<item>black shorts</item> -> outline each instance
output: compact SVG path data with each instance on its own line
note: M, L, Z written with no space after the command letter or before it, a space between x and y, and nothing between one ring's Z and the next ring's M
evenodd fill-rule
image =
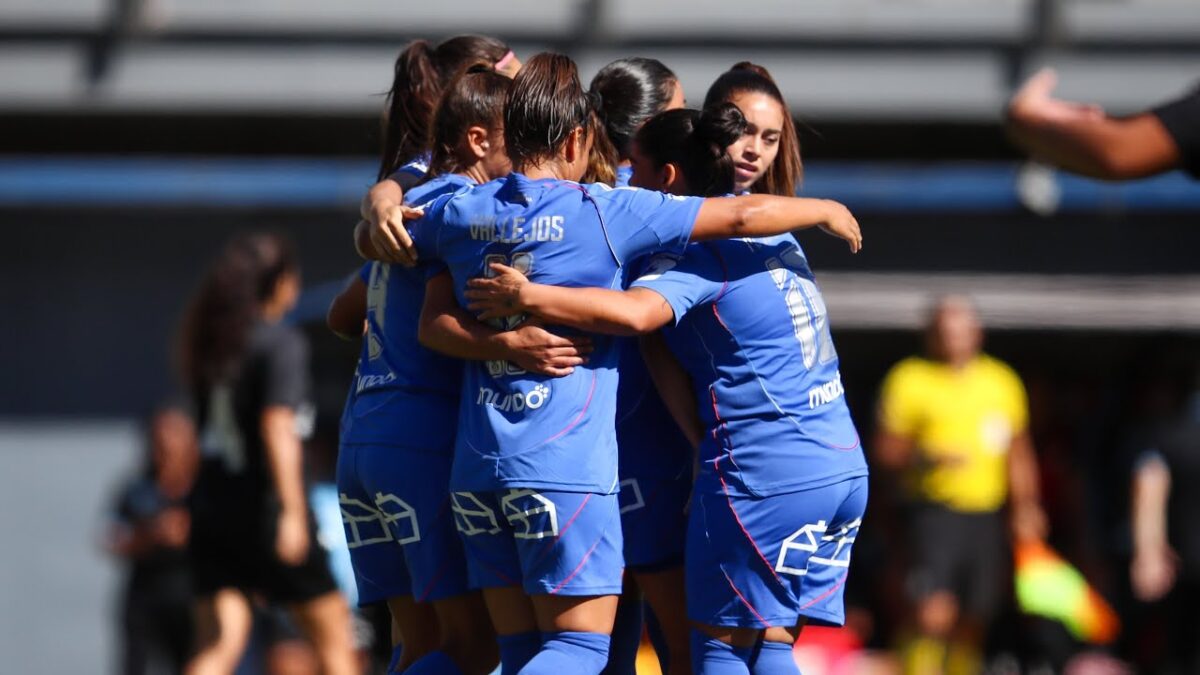
M274 552L279 508L272 500L239 499L228 493L201 490L192 507L192 522L189 552L195 594L199 596L211 595L222 588L235 588L248 593L261 593L268 601L285 604L302 603L338 590L329 568L326 551L318 542L314 517L308 513L309 551L304 561L294 566L283 563Z
M915 600L920 600L937 591L948 591L958 599L961 612L985 623L995 616L1011 584L1011 555L1003 513L960 513L937 505L923 504L913 508L910 520L910 535L913 549L909 586Z

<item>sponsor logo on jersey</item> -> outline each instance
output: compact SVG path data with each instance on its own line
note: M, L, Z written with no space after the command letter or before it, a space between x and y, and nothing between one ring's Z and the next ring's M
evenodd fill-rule
M365 390L384 386L398 379L394 373L389 372L385 375L360 375L356 387L356 393L361 393Z
M834 401L841 397L844 393L844 389L841 381L839 372L834 379L810 389L808 395L810 409L825 405Z
M503 393L488 387L481 386L478 392L476 404L489 406L503 412L521 412L527 409L535 410L543 406L550 396L550 389L543 384L539 384L527 392L519 392Z

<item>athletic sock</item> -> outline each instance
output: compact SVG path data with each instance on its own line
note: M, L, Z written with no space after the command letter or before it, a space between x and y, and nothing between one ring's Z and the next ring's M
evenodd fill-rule
M393 647L391 656L385 672L390 673L394 672L397 665L401 659L403 648L402 644L398 644Z
M583 632L561 631L544 633L542 648L534 658L520 671L521 675L563 675L567 673L582 675L598 675L607 664L610 636L606 634Z
M404 671L404 675L463 675L462 671L446 653L439 650L432 652L417 660Z
M747 675L751 672L748 665L753 649L749 647L741 648L730 645L711 637L700 631L692 629L690 633L693 671L707 675Z
M522 633L498 636L497 640L501 659L501 675L515 675L540 651L542 644L541 636L536 630Z
M603 675L636 675L636 661L640 645L643 622L643 604L639 595L634 593L621 594L617 609L611 640L607 665L603 671Z
M767 641L763 640L755 651L754 657L751 664L751 675L800 675L800 671L793 658L792 645L787 643Z

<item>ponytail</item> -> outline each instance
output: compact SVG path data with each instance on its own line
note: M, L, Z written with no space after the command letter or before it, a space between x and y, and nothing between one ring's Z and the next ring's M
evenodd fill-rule
M387 95L382 123L382 146L378 180L387 178L405 163L430 151L430 127L435 109L445 86L457 74L473 64L482 63L493 66L509 56L510 51L507 45L494 38L476 35L462 35L447 39L435 47L425 40L415 40L402 51L395 61L392 86Z
M687 184L689 194L708 197L726 195L732 192L734 183L734 161L725 150L744 133L747 123L740 110L731 103L723 103L701 112L689 109L673 110L662 113L648 120L637 133L636 140L640 151L659 167L671 163L678 168Z

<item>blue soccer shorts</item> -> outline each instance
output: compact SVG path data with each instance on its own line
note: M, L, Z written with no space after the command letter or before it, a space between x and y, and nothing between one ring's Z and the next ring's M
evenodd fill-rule
M455 521L466 549L470 582L473 589L519 585L530 595L558 594L568 596L620 594L623 574L622 539L617 495L553 491L517 488L493 491L455 492L451 495Z
M722 483L714 490L697 491L691 506L686 554L686 582L689 619L709 625L757 628L795 626L802 617L812 624L840 626L844 624L843 591L848 575L851 551L867 505L867 478L862 476L819 488L761 498L731 496Z
M632 477L621 480L619 498L626 567L635 572L656 572L683 564L687 526L687 509L692 487L691 471L674 478Z
M431 602L469 592L464 551L455 530L448 487L452 451L448 448L432 451L416 450L395 446L360 444L342 444L338 458L337 481L342 517L361 605L366 605L392 597L411 595L416 602Z

